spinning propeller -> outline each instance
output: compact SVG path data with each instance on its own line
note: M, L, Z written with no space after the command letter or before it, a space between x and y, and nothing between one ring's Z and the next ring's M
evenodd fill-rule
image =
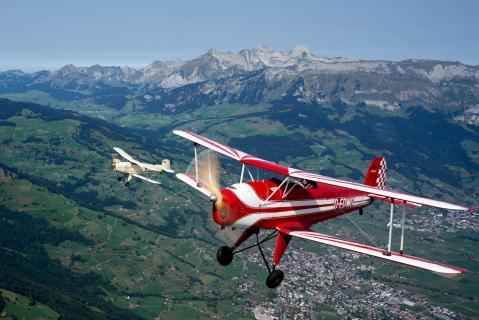
M205 150L198 154L197 161L198 176L199 184L211 192L210 200L213 204L216 211L220 212L221 218L226 218L226 209L224 205L223 197L220 184L221 178L221 168L219 160L215 153L209 150ZM187 169L188 174L193 177L196 175L196 167L193 161Z

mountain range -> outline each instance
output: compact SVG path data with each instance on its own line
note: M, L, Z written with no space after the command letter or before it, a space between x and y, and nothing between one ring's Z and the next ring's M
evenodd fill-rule
M155 61L143 68L137 69L128 67L95 65L87 67L77 67L73 65L66 65L56 71L41 71L29 74L15 70L0 73L0 94L24 93L31 91L44 92L57 99L69 101L81 101L86 99L93 103L106 105L116 110L121 110L131 102L138 108L157 113L172 113L202 105L229 103L252 104L267 101L275 101L285 95L291 95L302 101L326 105L338 100L351 105L364 104L377 108L398 111L419 105L432 110L439 110L453 120L475 125L479 124L479 66L466 65L459 62L411 59L402 61L364 60L347 57L330 58L313 54L304 46L298 46L289 51L274 51L263 46L247 49L236 52L224 52L213 49L198 57L187 61Z

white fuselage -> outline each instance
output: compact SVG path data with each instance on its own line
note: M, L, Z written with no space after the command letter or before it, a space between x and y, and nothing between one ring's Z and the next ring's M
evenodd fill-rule
M135 164L128 162L124 162L117 160L113 162L113 169L116 171L121 172L127 174L140 174L146 171L139 166Z

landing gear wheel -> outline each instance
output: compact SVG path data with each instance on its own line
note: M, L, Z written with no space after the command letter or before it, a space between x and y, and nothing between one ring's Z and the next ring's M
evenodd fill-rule
M122 177L117 177L117 181L119 181L119 183L122 179Z
M127 182L126 181L125 186L129 186L129 182Z
M266 285L270 288L275 288L281 283L284 278L284 274L283 271L279 270L275 270L267 277L266 281Z
M233 258L233 248L231 247L226 246L222 246L218 249L217 254L217 259L220 264L224 266L228 265L232 262Z

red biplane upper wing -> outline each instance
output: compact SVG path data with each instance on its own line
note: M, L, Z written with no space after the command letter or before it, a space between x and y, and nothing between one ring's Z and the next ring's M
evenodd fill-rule
M254 166L280 174L297 178L345 188L360 191L375 198L391 202L391 198L395 204L407 204L415 206L423 205L451 210L460 210L465 211L470 209L467 207L456 205L441 201L406 194L394 191L376 188L366 185L328 177L292 168L274 163L248 154L193 133L184 131L174 130L173 133L229 157L248 165Z
M466 270L459 268L407 255L393 252L387 255L385 250L378 248L357 243L349 241L342 240L338 238L322 234L309 230L295 230L282 226L276 228L281 232L292 236L309 240L348 250L391 261L430 271L443 274L458 274L466 272Z
M177 130L174 130L173 133L219 153L229 157L246 164L251 165L287 176L289 175L289 168L260 158L255 157L241 151L211 140L201 136L194 133Z
M391 198L395 204L401 204L401 202L407 205L409 204L414 205L423 205L445 209L454 210L466 211L471 209L466 207L426 198L411 195L389 190L381 189L361 184L332 178L302 171L292 169L290 176L303 179L350 189L354 190L361 191L377 199L389 201Z

